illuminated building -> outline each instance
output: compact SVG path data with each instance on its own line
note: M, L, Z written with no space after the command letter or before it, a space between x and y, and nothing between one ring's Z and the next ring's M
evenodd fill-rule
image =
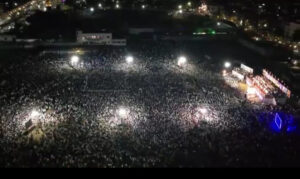
M274 104L272 105L281 104L285 104L286 100L291 97L291 91L285 86L269 72L267 70L263 70L263 75L261 76L250 77L246 77L246 82L248 86L247 97L250 101L254 96L254 92L260 100L266 104Z

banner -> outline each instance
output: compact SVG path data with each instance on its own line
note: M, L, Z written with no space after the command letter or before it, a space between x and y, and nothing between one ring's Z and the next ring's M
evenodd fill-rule
M269 73L265 70L263 70L263 75L274 84L284 93L290 98L291 96L291 91L286 87L283 85Z
M238 72L234 70L232 70L232 75L233 75L240 79L240 80L244 80L244 75L243 75Z
M243 64L241 64L241 68L249 73L253 74L254 70L251 68Z

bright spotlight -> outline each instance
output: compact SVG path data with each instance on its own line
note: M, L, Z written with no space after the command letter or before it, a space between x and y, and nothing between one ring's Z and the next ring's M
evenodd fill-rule
M128 63L132 63L134 59L133 58L132 56L128 56L127 58L126 56L126 62Z
M200 108L199 111L203 114L207 114L207 112L208 112L206 108Z
M231 63L229 62L225 62L224 66L226 67L224 68L230 68L231 67Z
M94 8L92 6L90 9L91 12L94 12Z
M38 111L34 110L33 109L30 115L30 118L33 119L34 119L40 116L40 113Z
M71 59L72 62L78 62L79 61L79 57L77 56L72 56Z
M127 118L128 114L128 112L125 108L121 107L120 107L117 112L119 117L123 118Z
M72 56L71 59L71 65L75 66L76 65L77 65L79 61L79 57L77 56Z
M222 24L219 22L217 22L217 26L220 26Z
M178 62L178 66L184 66L182 65L186 64L187 60L186 57L182 56L180 58L179 56Z

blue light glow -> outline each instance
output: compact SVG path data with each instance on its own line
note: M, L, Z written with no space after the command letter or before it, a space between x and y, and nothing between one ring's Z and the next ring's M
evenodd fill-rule
M282 128L282 120L279 115L280 114L276 113L275 118L275 123L277 126L280 131Z
M300 135L300 131L298 129L299 121L294 119L293 115L284 113L285 112L273 112L275 113L269 112L263 112L258 114L258 122L263 125L269 128L272 132L279 133L299 133Z
M295 132L297 128L296 126L290 126L287 128L287 132Z

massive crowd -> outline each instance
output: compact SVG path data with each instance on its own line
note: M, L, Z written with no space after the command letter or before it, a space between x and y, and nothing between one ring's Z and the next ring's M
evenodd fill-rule
M299 138L296 134L276 133L272 132L265 124L260 122L259 114L268 114L277 110L273 107L250 104L243 95L226 84L223 79L218 59L206 59L204 54L192 44L154 43L131 45L130 48L120 47L103 47L96 49L88 49L78 56L80 60L77 65L70 65L70 58L77 52L56 50L42 52L38 55L28 55L25 60L20 63L13 63L1 68L1 79L0 112L1 116L0 125L0 165L4 167L172 167L207 167L228 166L232 167L255 166L299 166ZM187 63L181 67L176 64L180 55L186 55ZM129 63L125 60L128 55L134 56L133 62ZM32 127L28 133L28 121L32 122ZM288 108L290 113L295 112Z

